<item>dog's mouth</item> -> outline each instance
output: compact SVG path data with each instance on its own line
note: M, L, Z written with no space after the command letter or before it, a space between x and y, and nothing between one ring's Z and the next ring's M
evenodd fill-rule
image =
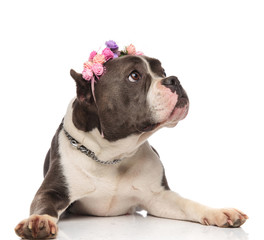
M160 127L160 125L165 126L175 126L179 121L184 119L187 116L189 108L189 101L187 95L183 95L181 98L179 98L176 104L172 110L169 116L169 117L159 124Z
M179 99L167 119L161 122L157 123L153 123L149 124L142 129L142 132L149 132L154 130L161 126L166 125L166 123L175 123L179 121L184 119L187 116L189 108L189 101L187 96L184 96Z
M184 109L183 110L184 113L186 113L184 117L185 118L188 112L189 107L189 103L188 98L184 96L185 97L181 97L180 100L179 98L176 104L169 117L169 119L174 115L175 115L176 112L183 112L181 111L178 110Z
M174 121L178 121L182 120L187 116L189 108L189 102L188 97L184 96L179 99L178 100L168 119L164 121L164 123L167 122Z
M186 106L186 104L187 106L189 102L188 97L184 96L180 97L182 98L179 98L172 112L177 108L182 108Z

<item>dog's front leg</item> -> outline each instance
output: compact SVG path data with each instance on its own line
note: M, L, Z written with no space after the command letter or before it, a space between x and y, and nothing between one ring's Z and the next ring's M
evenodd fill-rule
M191 221L198 222L205 225L215 225L221 227L239 227L245 222L248 217L243 213L235 209L221 209L211 208L190 200L186 199L182 197L178 194L174 192L170 191L163 191L160 193L156 193L151 200L147 205L146 210L152 215L159 217L174 219Z
M30 217L20 222L15 229L17 235L23 238L32 239L55 238L58 230L57 223L60 213L64 211L68 207L70 203L69 199L67 195L67 191L66 187L61 184L60 174L57 173L58 169L54 167L47 175L44 180L41 186L35 196L32 202L30 210Z
M45 172L45 177L43 182L41 186L35 196L32 202L30 210L30 217L22 221L16 226L15 231L17 235L23 238L31 239L50 238L55 238L58 230L57 225L56 225L60 214L69 206L70 202L68 187L64 177L62 167L60 161L60 157L58 149L58 136L62 128L62 123L54 136L51 147L46 157L44 172Z

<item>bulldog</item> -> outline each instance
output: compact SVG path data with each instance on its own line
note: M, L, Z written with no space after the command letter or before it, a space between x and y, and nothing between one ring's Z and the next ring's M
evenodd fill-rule
M239 227L247 220L247 215L235 208L219 209L209 207L182 197L169 189L164 169L157 152L148 142L147 138L162 127L175 127L178 122L186 117L189 107L189 101L186 93L177 77L173 76L167 77L159 60L142 55L128 55L112 59L104 63L105 72L95 84L94 89L92 84L84 79L83 75L71 70L70 74L76 83L77 95L70 103L63 119L52 141L44 163L44 180L36 194L31 205L29 218L22 221L16 226L15 231L20 238L55 238L58 231L57 223L61 214L67 210L72 213L99 216L116 216L134 212L143 209L151 215L163 218L191 221L206 225L213 225L221 227Z

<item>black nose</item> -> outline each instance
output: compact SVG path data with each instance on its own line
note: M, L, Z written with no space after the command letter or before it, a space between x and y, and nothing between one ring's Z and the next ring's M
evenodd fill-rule
M166 87L170 89L173 93L175 92L181 97L183 94L183 90L181 85L180 82L177 77L173 76L170 76L170 77L163 79L161 83Z

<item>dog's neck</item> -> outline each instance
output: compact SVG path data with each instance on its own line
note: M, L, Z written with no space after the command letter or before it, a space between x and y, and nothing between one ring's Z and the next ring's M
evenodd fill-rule
M83 126L79 120L79 125L74 124L73 119L77 120L79 114L84 114L83 110L78 106L76 110L75 97L70 103L67 110L66 114L64 118L64 127L68 133L80 143L95 153L98 158L103 161L110 161L116 159L123 159L132 156L137 150L140 145L143 144L152 133L152 132L137 134L135 134L119 140L110 142L103 137L100 132L100 129L98 129L99 124L99 120L92 114L87 120L87 124L86 122Z

